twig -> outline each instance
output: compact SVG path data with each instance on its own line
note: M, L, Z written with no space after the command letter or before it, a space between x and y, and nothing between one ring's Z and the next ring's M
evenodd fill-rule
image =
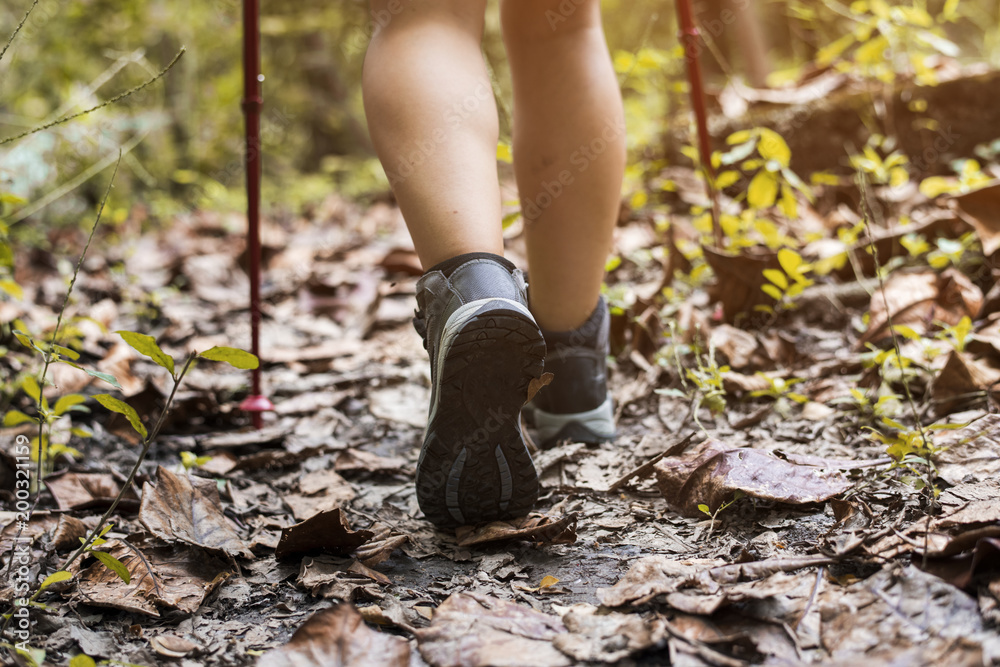
M637 476L644 477L654 468L655 464L664 458L670 456L674 456L684 451L697 433L692 432L680 442L672 446L632 471L621 477L609 486L607 491L612 493L617 491L628 483L633 478Z
M18 33L19 33L37 4L38 4L39 0L34 0L15 29L10 36L0 54L0 59L1 61Z
M66 122L113 104L143 89L163 77L179 60L186 50L183 46L168 65L155 76L143 83L91 108L64 117L16 135L0 140L0 146Z
M809 598L803 610L791 627L797 631L798 627L802 622L811 608L822 582L822 578L825 572L826 565L822 565L818 567L816 579Z

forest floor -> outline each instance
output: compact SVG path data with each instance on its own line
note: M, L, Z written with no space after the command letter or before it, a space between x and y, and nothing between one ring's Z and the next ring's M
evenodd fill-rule
M998 664L1000 657L1000 418L987 390L999 376L1000 334L989 276L926 268L893 273L884 284L829 277L797 298L798 308L740 329L723 322L736 298L757 299L760 266L732 261L735 278L716 271L718 287L675 286L669 300L656 296L682 258L652 217L633 213L615 232L620 263L608 277L613 301L625 310L615 318L616 357L609 374L621 430L616 442L597 447L567 442L535 454L544 489L535 514L522 521L441 532L421 518L412 480L430 391L427 357L410 322L419 267L397 209L381 201L363 207L332 196L305 216L271 217L263 229L266 270L261 348L265 392L277 408L256 432L236 406L247 392L248 373L202 361L185 378L162 430L100 549L117 556L133 574L128 585L91 556L71 566L74 579L51 586L32 615L31 646L45 650L45 664L64 664L76 654L146 665L491 665ZM249 321L242 217L194 211L156 232L140 234L138 215L94 242L67 314L84 361L117 377L125 399L149 422L159 413L171 389L166 373L109 332L124 329L151 334L174 359L218 345L247 346ZM69 421L95 434L68 440L81 456L59 457L29 526L32 576L51 573L118 491L139 452L135 431L94 404L93 413L71 412L55 426L52 442L67 442ZM23 302L2 302L4 322L22 316L50 329L66 290L66 262L83 243L74 232L19 260L17 280L27 288ZM918 336L901 340L913 361L906 384L862 342L873 339L887 351L885 308ZM105 383L59 363L51 371L47 396L107 391ZM909 230L946 238L956 215L925 199ZM956 346L935 335L938 320L958 324L963 315L975 323ZM879 230L884 258L900 252L898 229ZM891 471L889 453L931 456L934 470L915 458ZM7 555L17 528L8 511L0 545ZM37 367L10 355L3 362L13 375ZM523 266L522 240L513 229L508 253ZM1 491L13 509L14 473L6 469ZM2 429L4 444L35 428L26 424ZM182 451L208 457L185 470ZM922 428L917 427L903 389L911 391ZM934 437L931 450L913 441L922 431ZM938 485L939 497L917 488L923 479Z

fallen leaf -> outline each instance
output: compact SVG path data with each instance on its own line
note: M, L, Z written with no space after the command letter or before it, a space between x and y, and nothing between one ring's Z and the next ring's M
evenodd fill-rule
M523 605L474 593L456 593L449 596L435 611L429 627L414 630L421 655L432 667L489 667L498 666L567 667L572 664L570 659L553 646L552 641L567 629L558 618L541 613Z
M354 554L362 564L368 567L372 567L386 560L391 556L392 552L406 544L409 539L406 535L392 535L391 529L383 524L375 523L370 529L373 534L370 541L356 549Z
M962 415L953 415L948 418L948 422L962 423L969 421L967 425L955 430L947 430L934 433L934 444L938 452L934 457L938 476L953 486L965 483L985 480L1000 474L1000 415L980 413L978 417L968 420Z
M615 663L629 656L657 645L667 637L666 625L659 619L648 619L638 615L615 612L601 613L598 608L588 604L580 604L570 607L562 616L562 620L568 632L556 636L552 644L562 652L576 660L587 662Z
M531 402L539 391L544 387L551 383L554 377L554 374L547 372L543 372L539 378L533 378L529 381L526 404Z
M984 255L988 257L994 254L1000 247L1000 182L995 181L991 184L971 192L953 197L952 200L956 206L959 216L972 226L982 244Z
M707 246L703 248L705 260L712 269L716 277L716 283L708 289L713 301L721 302L725 322L734 323L739 318L760 316L753 311L755 306L773 303L773 299L762 291L761 287L766 282L762 272L766 269L781 269L776 253L772 251L748 251L738 255L734 255Z
M352 531L346 517L340 507L319 513L304 521L282 530L280 539L275 552L275 558L280 559L314 551L319 551L345 557L370 540L374 535L373 531L366 530Z
M175 475L162 466L157 466L155 486L148 482L143 486L142 501L139 512L139 521L153 534L168 542L180 541L252 560L254 556L223 514L221 503L214 481L208 480L208 484L192 485L191 477Z
M857 346L861 348L867 342L876 342L890 336L887 312L891 315L893 327L907 326L923 336L933 330L939 321L954 327L963 317L976 318L983 301L983 293L965 275L953 268L949 268L939 274L933 270L899 271L891 274L884 284L884 289L876 289L871 298L868 330L859 338Z
M717 441L708 440L682 456L663 458L655 467L658 488L666 500L679 511L689 516L700 516L699 504L707 505L712 513L733 498L736 491L755 498L795 504L825 501L849 489L852 483L839 472L827 472L811 466L801 466L778 458L772 454L761 450L742 448L730 448Z
M500 541L521 540L555 544L570 544L576 542L576 514L570 514L558 519L543 515L533 514L526 517L505 521L492 522L479 527L461 526L456 529L456 538L461 547Z
M150 639L150 645L157 654L170 658L182 658L199 649L199 646L183 638L172 635L160 635Z
M353 605L344 603L315 613L297 629L286 645L267 651L257 662L257 667L313 667L319 665L326 667L410 667L410 649L407 641L399 637L371 630L365 624L361 616Z
M115 539L99 547L123 563L130 574L130 584L126 583L101 562L96 562L81 572L78 578L78 594L82 599L91 604L130 611L156 617L160 616L159 608L177 609L188 614L195 613L207 595L231 575L230 565L201 548L185 545L134 545L130 548Z
M357 562L330 556L319 556L314 558L310 557L303 558L297 579L297 583L312 595L323 599L335 599L358 602L364 600L378 600L384 596L379 589L380 582L371 576L365 571L351 570L351 566Z
M935 401L935 410L937 414L950 414L963 402L975 402L975 394L989 389L1000 380L1000 371L964 353L954 350L949 353L946 363L931 383L931 395Z
M45 482L46 486L52 494L60 510L95 507L97 503L110 503L117 495L121 487L112 475L108 473L86 473L66 472L61 474L54 474L46 478ZM138 503L137 495L130 488L123 496L123 501L127 499Z

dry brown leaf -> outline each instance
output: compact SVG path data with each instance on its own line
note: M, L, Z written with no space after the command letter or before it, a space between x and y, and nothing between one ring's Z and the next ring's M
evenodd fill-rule
M296 520L303 521L319 513L342 507L355 498L356 494L352 485L337 473L329 468L305 474L299 481L299 489L302 493L293 493L284 495L283 500L292 509L292 513Z
M83 507L93 507L93 503L101 502L110 503L117 495L121 486L110 473L86 473L66 472L61 474L57 473L45 478L46 486L52 494L60 510L65 510ZM137 503L138 498L131 488L123 496L123 500L127 499Z
M942 492L938 499L942 507L941 514L933 520L932 529L943 529L958 526L970 526L978 524L1000 523L1000 480L992 477L979 482L951 487Z
M576 526L577 516L573 513L557 519L545 515L533 514L526 517L505 521L496 521L478 527L462 526L456 529L456 538L460 546L472 546L491 542L517 540L528 540L541 543L562 544L570 544L576 541Z
M994 181L990 185L966 194L955 196L952 200L956 205L959 216L971 225L974 229L983 246L983 253L988 257L994 254L1000 247L1000 181Z
M545 371L539 378L533 378L529 381L527 397L525 404L530 403L541 389L551 383L555 375Z
M789 598L800 598L799 603L804 605L813 586L814 575L796 576L787 574L801 569L831 563L831 559L824 556L810 556L795 558L779 558L729 565L718 559L698 559L676 560L660 555L642 558L634 564L622 579L611 588L598 588L597 597L607 607L636 606L643 605L662 595L669 606L688 613L711 614L725 605L750 599L764 599L780 595Z
M314 614L296 630L287 644L267 652L257 662L258 667L395 667L410 667L410 649L407 641L399 637L374 631L367 627L357 610L352 604L341 604Z
M647 619L635 614L625 614L617 612L598 613L598 608L588 604L579 604L571 607L561 616L568 633L558 634L552 642L555 647L575 660L588 662L615 663L633 654L655 646L667 637L665 625L659 618Z
M979 312L983 301L983 293L965 275L953 268L949 268L939 274L932 270L894 272L884 283L884 289L878 289L871 295L869 328L858 342L858 348L863 347L866 342L876 342L891 335L888 324L886 303L894 326L908 326L922 335L929 333L935 326L935 322L942 322L949 326L954 326L964 317L975 318Z
M354 553L362 565L372 567L388 559L394 550L403 546L410 539L405 535L392 535L389 526L377 523L371 526L373 536L369 542L357 548Z
M541 613L523 605L478 594L454 593L436 609L429 627L414 630L421 655L432 667L489 667L498 666L567 667L572 664L570 659L553 646L552 641L567 630L558 618Z
M971 394L989 389L1000 380L1000 371L962 352L952 351L948 356L945 365L931 383L931 394L935 401L935 409L939 415L954 412L953 408L963 400L968 401L972 398Z
M220 551L232 556L254 557L250 551L223 514L221 501L214 483L192 485L191 478L174 474L162 466L157 466L155 486L147 482L143 487L142 500L139 512L139 521L153 534L168 542L180 541L211 550Z
M708 344L724 356L726 362L731 368L739 370L756 365L759 360L754 358L758 355L759 344L756 337L752 334L727 324L722 324L717 326L712 330Z
M361 570L350 567L357 562L331 556L319 556L314 558L308 556L302 560L297 582L300 586L309 591L311 595L326 599L335 599L358 602L364 600L377 600L383 597L378 587L383 581L371 576L367 568Z
M846 491L852 484L839 472L826 472L811 466L802 466L780 459L766 451L743 448L730 448L717 441L708 440L680 457L663 458L656 466L657 486L666 500L679 511L689 516L701 516L698 504L705 504L713 512L733 497L736 491L758 498L794 504L821 502Z
M716 284L708 289L712 299L722 304L724 320L728 323L735 323L738 317L753 317L755 306L773 303L773 299L762 291L761 286L766 282L762 272L766 269L781 269L776 253L772 251L757 251L734 255L707 246L703 248L705 260L712 269L716 277Z
M319 513L304 521L282 530L280 539L275 552L275 557L279 559L290 557L314 551L320 551L341 556L350 554L373 537L374 533L369 530L352 531L341 508L337 508Z
M948 418L949 422L958 423L971 422L959 429L942 431L934 433L935 447L939 450L934 459L939 477L954 486L971 481L981 481L1000 474L1000 415L979 413L969 421L967 413L960 415L953 415Z
M101 546L100 550L106 551L123 563L130 573L130 583L126 584L115 573L98 560L79 574L78 595L89 603L158 617L160 607L176 609L190 614L196 611L206 596L231 575L230 565L200 548L184 545L135 545L131 548L115 539ZM136 548L143 554L141 558L136 552Z
M408 465L404 459L397 457L383 457L373 453L362 450L352 448L337 453L334 463L334 469L339 472L361 471L366 472L381 472L392 473L401 471Z

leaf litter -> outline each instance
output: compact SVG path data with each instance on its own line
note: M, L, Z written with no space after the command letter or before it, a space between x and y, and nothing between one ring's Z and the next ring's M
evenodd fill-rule
M995 476L1000 470L1000 428L988 398L1000 356L996 302L958 269L893 274L886 283L886 298L855 288L810 297L769 330L740 322L737 315L761 304L762 268L781 268L775 255L708 256L721 282L714 302L697 290L671 316L685 325L675 338L660 323L662 303L647 295L624 307L613 323L619 355L610 375L622 435L614 445L559 444L536 455L543 485L537 513L522 519L440 533L420 517L412 486L429 380L423 349L405 317L419 274L398 211L384 207L362 208L332 197L337 224L301 219L266 222L275 237L262 333L265 385L277 408L262 431L249 430L235 405L246 390L244 373L197 366L129 502L122 502L103 550L119 558L131 574L128 585L91 556L49 592L44 647L53 660L89 649L141 664L382 665L771 664L989 664L1000 659L1000 534ZM134 305L182 274L189 286L162 295L158 318L143 322L168 353L249 342L237 238L215 214L194 213L142 247L156 262L129 264L138 284L106 299L108 264L126 258L116 246L80 277L81 295L98 295L103 326L134 328ZM895 326L932 336L971 318L964 349L922 361L930 381L913 385L937 402L932 417L952 427L934 432L936 478L943 491L931 506L887 469L884 443L871 440L862 426L879 426L874 392L867 405L849 391L867 379L891 379L891 368L872 366L864 342L887 345L886 301ZM90 427L100 437L72 442L84 455L74 463L64 457L28 527L34 574L49 573L117 492L136 451L127 424L74 412L71 423ZM163 400L154 363L104 339L99 328L84 329L82 349L122 379L126 402ZM718 376L725 410L692 405L690 384L657 345L697 345L704 340L730 368ZM660 287L662 266L625 259L610 279ZM956 199L970 225L985 238L996 225L979 198ZM636 249L656 238L641 215L618 229ZM99 393L98 380L75 372L59 375L59 389ZM8 567L18 524L8 512L0 538ZM805 405L785 401L776 377L807 398ZM181 451L212 458L188 471L181 465ZM901 232L878 240L888 255L900 249ZM947 237L950 223L919 227ZM522 239L511 240L510 255L523 254ZM676 239L683 238L685 219L677 219ZM866 257L861 243L856 250L864 274Z

